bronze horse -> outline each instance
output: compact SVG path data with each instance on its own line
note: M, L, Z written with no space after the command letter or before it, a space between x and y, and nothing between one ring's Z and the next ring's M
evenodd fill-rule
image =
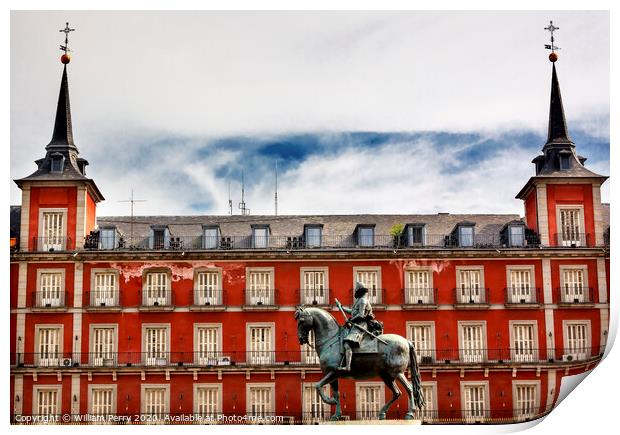
M341 332L342 328L331 314L325 310L314 307L298 307L295 313L298 326L298 337L300 344L311 344L308 339L310 329L314 332L314 347L319 357L321 370L325 375L315 386L321 398L327 404L336 406L335 413L330 417L333 421L341 418L341 409L338 388L338 378L366 379L379 376L392 393L392 398L379 410L378 419L385 419L388 408L402 395L396 383L397 379L408 393L408 410L404 419L414 419L414 404L420 410L424 405L424 399L421 392L421 383L416 354L413 343L396 334L384 334L377 336L382 340L377 342L377 353L354 353L350 372L345 372L337 368L341 365L342 356L341 349ZM331 384L332 396L328 398L322 387L327 384ZM404 375L408 367L411 371L412 383Z

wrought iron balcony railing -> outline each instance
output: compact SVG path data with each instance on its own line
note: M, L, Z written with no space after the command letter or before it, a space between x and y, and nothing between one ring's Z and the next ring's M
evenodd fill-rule
M50 236L48 237L33 237L32 242L35 251L51 252L60 251L65 251L73 248L72 238L65 236Z
M455 299L455 306L464 306L487 305L489 304L489 288L477 287L472 287L463 286L454 289Z
M594 303L594 288L577 285L567 285L562 286L555 289L555 290L561 304L571 305L590 304Z
M510 287L504 288L505 296L505 304L513 306L534 306L540 304L542 300L540 296L541 289L529 286L514 286Z
M195 307L221 307L225 306L225 292L221 289L202 289L196 290L195 288L192 292L192 305Z
M581 233L571 232L569 233L555 233L554 238L555 246L560 247L576 248L583 247L595 247L594 239L593 235L589 233Z
M403 300L405 305L414 305L423 307L430 305L437 305L437 288L425 288L417 287L415 288L406 288L402 289L403 295Z
M39 291L35 291L31 293L31 306L35 308L48 309L62 308L66 308L68 300L68 292L59 290L41 290Z
M263 350L247 351L230 350L226 351L167 352L156 351L146 352L84 352L80 353L68 352L11 353L11 365L21 367L46 368L117 368L138 366L155 368L160 367L203 367L236 366L244 367L318 365L319 361L314 351L308 348L304 350L278 351ZM605 349L586 347L555 349L520 348L448 348L432 349L420 348L416 351L420 366L453 364L457 365L504 364L509 365L551 363L572 363L599 358Z
M278 290L269 288L251 288L249 289L244 289L244 306L249 307L270 307L274 306L278 304Z
M120 290L112 289L107 289L105 290L96 290L86 291L84 294L85 298L84 303L87 308L105 309L108 308L121 308L121 297Z
M140 297L140 308L147 309L166 309L174 307L174 302L173 298L174 294L171 290L151 289L144 289L139 291Z
M303 288L296 290L298 296L297 300L299 300L301 304L306 305L313 305L326 306L331 304L330 299L330 294L331 292L329 288Z

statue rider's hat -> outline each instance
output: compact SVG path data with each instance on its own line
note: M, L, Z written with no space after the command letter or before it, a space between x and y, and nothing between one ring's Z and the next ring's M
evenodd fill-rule
M368 290L364 284L360 282L356 282L355 287L355 297L356 299L361 297L365 294L368 293Z

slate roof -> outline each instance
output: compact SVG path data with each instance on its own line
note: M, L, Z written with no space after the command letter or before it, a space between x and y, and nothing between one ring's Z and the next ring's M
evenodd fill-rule
M426 234L441 235L449 234L459 222L474 221L476 234L483 235L498 234L504 225L510 221L522 219L517 214L451 214L443 213L431 215L368 214L354 215L292 215L282 216L266 215L244 216L238 215L228 216L207 215L201 216L146 216L134 217L133 230L134 237L149 237L152 225L167 225L172 236L201 235L203 225L218 225L222 235L251 235L251 225L269 225L271 236L294 236L303 235L304 225L323 224L323 235L352 235L359 224L374 224L376 235L389 235L393 224L425 223ZM115 226L121 234L130 235L130 216L115 216L113 217L97 217L98 227Z

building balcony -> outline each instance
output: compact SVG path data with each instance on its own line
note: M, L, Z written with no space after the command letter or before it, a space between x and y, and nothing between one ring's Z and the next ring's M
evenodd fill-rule
M567 234L555 233L552 238L555 246L559 247L570 248L590 248L596 246L595 241L593 234L587 233L569 233Z
M551 248L604 248L609 246L609 237L605 238L600 246L596 245L593 234L583 233L568 235L552 234L548 245L543 245L540 241L539 234L529 232L518 239L509 239L499 234L474 234L460 239L453 234L425 234L421 240L412 240L405 236L397 237L390 235L375 235L360 242L359 238L352 234L346 235L323 235L308 242L303 235L271 235L261 238L259 242L250 235L227 235L214 238L201 235L176 235L156 240L148 236L131 236L117 235L109 239L93 235L86 236L83 246L74 247L75 243L68 237L58 237L54 238L38 237L33 238L31 250L35 252L62 252L75 249L90 251L210 251L208 252L249 250L268 251L366 250L425 250L528 249Z
M170 290L147 290L140 290L140 304L138 308L141 311L170 311L174 310L174 293Z
M224 367L233 366L245 368L251 367L306 366L319 368L319 360L313 349L281 351L258 350L254 351L207 351L185 352L92 352L74 353L70 352L60 353L11 353L11 366L39 369L72 369L77 368L100 369L132 367L155 368L188 367ZM503 365L507 366L557 364L564 365L597 360L605 350L601 348L582 347L584 348L543 349L531 348L461 348L417 349L417 355L420 367L458 366Z
M84 307L89 311L121 311L121 295L119 290L93 290L84 292Z
M192 304L190 306L190 311L224 311L226 308L226 304L224 299L225 295L224 291L221 289L203 289L201 290L192 290L191 295Z
M331 289L325 288L305 288L301 289L297 289L296 292L298 297L297 298L303 306L304 305L322 307L327 307L331 306L330 293L331 295Z
M489 288L475 287L463 287L465 286L453 289L455 297L455 308L462 309L486 309L490 307L489 296Z
M51 237L32 237L32 246L34 247L34 251L43 252L60 252L69 250L74 248L74 243L70 237L62 236L55 236Z
M421 288L405 288L401 290L403 295L403 309L430 309L437 308L437 288Z
M504 288L505 298L505 306L508 308L536 308L540 307L542 299L541 298L541 289L527 286L523 286L519 287L510 287Z
M43 311L47 312L62 311L66 311L68 308L67 304L68 298L68 292L57 290L45 290L41 291L35 291L31 293L31 306L33 311Z
M259 289L244 289L244 304L242 307L243 310L275 310L279 309L278 302L279 293L277 289L271 289L261 288Z
M560 306L566 308L584 308L594 306L594 288L577 285L565 285L565 286L556 288L555 291Z

